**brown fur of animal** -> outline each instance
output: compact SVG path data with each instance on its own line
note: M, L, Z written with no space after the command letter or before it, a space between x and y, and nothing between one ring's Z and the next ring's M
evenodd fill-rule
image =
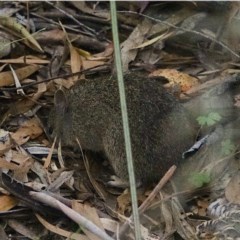
M132 148L136 180L145 183L155 181L160 179L163 175L173 164L177 164L181 158L182 153L190 147L193 142L194 132L193 124L186 111L178 101L162 87L161 81L154 79L148 79L131 73L124 75ZM122 121L119 96L119 92L116 78L112 77L102 77L97 79L85 80L81 80L71 89L66 91L58 90L55 95L55 106L50 115L49 125L54 129L54 135L61 139L62 145L73 146L77 146L76 137L78 138L83 149L87 149L98 152L104 152L111 164L117 176L124 180L128 179L127 163L124 143Z

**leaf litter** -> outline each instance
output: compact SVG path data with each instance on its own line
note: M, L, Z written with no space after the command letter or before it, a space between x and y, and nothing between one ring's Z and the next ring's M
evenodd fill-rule
M90 73L110 71L113 67L113 49L110 24L109 4L102 2L47 2L2 2L0 21L0 101L1 125L0 129L1 205L0 218L6 224L0 231L9 236L30 239L111 239L123 231L122 223L126 221L131 214L130 196L127 192L109 187L106 183L112 173L103 157L82 151L82 156L64 148L56 150L56 145L47 137L46 126L48 112L52 105L54 92L60 87L69 88ZM239 33L237 29L239 12L238 2L215 2L210 4L202 2L150 2L144 5L136 2L119 2L119 27L124 69L141 69L149 72L149 79L158 77L181 102L191 110L193 117L199 121L199 131L211 133L207 144L199 149L196 157L192 156L178 169L173 179L174 191L167 189L154 191L154 200L146 200L153 187L147 190L138 189L139 203L148 206L141 218L143 239L174 239L177 235L185 239L205 238L204 231L207 231L209 239L220 239L225 236L235 238L237 229L229 233L227 225L220 230L207 212L212 210L210 203L222 196L225 200L215 208L222 209L226 206L228 217L224 215L218 217L231 223L235 212L238 217L239 201L237 193L239 182L236 159L239 153L239 127L237 115L239 92L238 81L239 77L238 50ZM91 228L80 221L80 216L91 222ZM130 231L126 239L135 239ZM206 219L204 224L200 225L203 215ZM203 199L202 195L209 195L208 200ZM196 189L196 177L200 186Z

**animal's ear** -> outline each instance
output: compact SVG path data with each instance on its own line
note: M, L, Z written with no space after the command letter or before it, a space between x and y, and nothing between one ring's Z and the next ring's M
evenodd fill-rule
M54 104L56 112L56 114L60 114L60 115L65 113L68 106L68 103L65 92L61 89L60 89L56 91L54 97Z

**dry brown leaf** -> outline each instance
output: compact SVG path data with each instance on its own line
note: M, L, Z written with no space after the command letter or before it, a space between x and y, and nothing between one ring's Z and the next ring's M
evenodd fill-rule
M72 73L80 72L82 64L81 56L79 54L78 50L74 47L71 45L70 46L70 55L71 65L71 69ZM77 75L72 77L73 81L77 81L79 78Z
M28 98L25 98L21 100L12 105L11 106L9 110L7 111L5 115L8 116L10 115L15 116L19 114L22 114L28 111L36 104L34 100L33 102L32 100Z
M29 156L28 159L20 164L19 168L14 171L14 176L13 174L14 179L15 179L22 182L28 182L28 175L27 175L29 171L32 166L34 161Z
M90 205L80 203L76 201L72 201L72 206L73 210L74 210L80 214L84 217L92 222L104 231L104 229L97 213L96 209L92 207L88 206ZM90 238L88 239L95 240L100 240L100 238L96 236L96 235L85 229L83 229L83 232Z
M55 82L58 86L59 84L58 88L61 87L63 87L67 89L71 88L74 84L74 82L73 82L71 77L67 79L59 78L54 80L54 84Z
M122 215L125 215L125 213L129 213L131 210L131 197L129 191L124 191L121 195L117 197L118 209L118 213Z
M177 198L173 198L171 202L171 205L172 211L174 214L174 221L175 227L177 230L177 231L182 238L185 239L197 240L195 233L195 229L194 229L193 225L189 224L186 219L182 205L180 203Z
M225 195L227 200L232 203L236 204L240 204L240 176L239 172L235 175L234 175L228 184L225 190Z
M24 131L30 136L30 139L34 139L41 135L43 132L42 128L40 126L39 121L35 118L33 118L29 120L24 122L20 128L21 129L18 129L19 132Z
M0 62L1 63L14 64L12 63L19 64L49 64L50 62L49 60L43 59L33 56L28 55L30 56L25 56L14 59L1 59Z
M81 234L79 234L67 231L60 228L49 223L43 218L40 215L36 214L37 219L39 220L44 227L50 231L62 236L66 237L73 240L90 240L89 238Z
M73 176L74 171L73 170L69 171L62 171L62 169L60 169L58 177L52 181L50 181L50 184L47 189L51 192L55 192L59 191L60 187L64 184L68 186L69 186L70 189L74 190L71 183L74 181ZM58 172L57 170L55 173Z
M120 223L118 221L108 218L102 218L100 219L102 224L104 228L105 229L111 232L115 232L113 233L117 232L117 229L119 232Z
M4 120L7 116L11 115L15 116L16 115L25 113L31 109L36 103L36 102L43 94L47 89L45 83L42 83L38 85L38 90L30 99L29 97L27 98L22 99L14 104L15 105L11 105L10 109L6 112L4 117L3 118Z
M168 86L172 87L177 84L178 85L180 85L182 93L187 91L194 86L198 85L199 83L198 79L187 74L176 70L174 69L160 69L153 72L149 75L151 77L155 76L167 78L169 82Z
M128 39L123 42L122 45L121 51L122 57L123 72L127 72L128 70L128 64L136 58L138 51L138 49L133 49L134 47L139 45L143 43L144 40L146 35L150 30L152 26L152 23L147 19L145 19L134 29L128 38Z
M41 83L39 83L38 86L38 92L37 90L38 95L42 96L41 95L41 94L46 92L48 90L47 87L47 83L43 82ZM37 79L39 81L41 81L43 79L38 76ZM36 99L37 98L34 99L35 101L39 98Z
M100 66L104 65L105 64L107 63L103 61L97 61L91 60L93 61L88 60L84 60L82 61L83 67L84 71L85 70Z
M13 197L12 196L2 195L0 197L0 209L1 213L3 211L7 211L11 209L17 205L19 201Z
M125 215L131 212L131 197L130 193L127 188L121 195L117 197L118 213L124 216ZM140 191L138 191L137 194L138 201L140 204L144 202L146 199L146 194Z
M35 72L40 69L40 66L36 65L28 65L30 66L23 67L16 70L15 71L20 81L26 78ZM14 79L11 71L7 71L5 72L1 72L0 75L0 87L8 86L13 84L14 83Z
M141 230L142 238L145 240L159 240L163 239L163 236L159 236L160 233L158 233L158 235L150 233L150 230L142 225L141 226ZM168 235L167 232L166 235Z
M93 55L89 57L88 56L88 60L106 60L112 58L114 50L113 45L113 43L109 43L103 52L98 53ZM91 59L92 58L94 59Z
M28 40L32 45L36 47L36 49L40 50L42 53L43 51L41 47L38 43L33 37L27 30L27 29L20 24L13 18L6 16L1 16L0 19L0 24L5 27L10 29L20 34Z
M17 166L22 164L29 159L29 155L23 150L21 152L21 148L17 148L17 150L11 150L4 154L5 160L9 162L17 163ZM10 167L9 169L11 169Z
M40 185L44 184L43 185L47 186L49 181L48 175L49 177L50 173L43 167L43 165L37 161L34 161L33 165L31 166L31 170L40 178L41 182L41 183L34 182L30 183L28 183L28 186L32 186L35 189L37 189L36 186ZM39 190L40 191L42 188L39 189Z
M3 169L15 170L19 169L19 165L17 165L13 163L9 162L2 158L0 158L0 168Z
M65 34L62 30L58 29L54 29L52 30L40 32L38 34L36 37L37 41L39 38L39 42L40 40L43 41L43 40L49 42L53 41L51 42L62 41L64 38L65 40Z
M169 32L171 33L164 33L149 40L148 40L141 44L133 48L134 49L138 49L146 47L151 45L160 40L162 41L167 38L171 36L172 36L173 32Z
M51 162L52 155L55 147L56 142L56 138L55 136L54 141L52 145L48 155L46 159L42 159L45 160L44 165L45 170L47 168L48 168Z
M30 139L34 139L41 135L43 132L42 128L41 128L39 123L37 119L36 118L32 118L31 120L25 121L15 133L11 133L11 136L18 145L21 145L25 143Z
M172 213L170 208L167 202L163 201L160 205L161 213L163 220L164 218L165 227L165 231L166 233L170 233L172 231L173 227L173 213ZM165 196L168 196L166 194L160 193L161 195L161 199L164 199Z
M86 204L83 204L73 200L72 203L72 208L86 218L90 220L96 225L103 230L104 230L103 226L97 213L97 212L96 208L90 206Z

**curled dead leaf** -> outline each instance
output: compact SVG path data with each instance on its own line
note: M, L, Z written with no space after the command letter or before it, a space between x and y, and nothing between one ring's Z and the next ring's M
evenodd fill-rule
M11 133L11 137L14 139L17 144L21 145L25 143L30 139L34 139L41 135L43 132L43 131L38 122L37 119L33 118L23 123L21 127L14 133Z
M168 86L172 89L175 85L179 85L181 89L181 92L185 92L187 91L194 86L198 85L199 83L198 79L187 74L174 69L160 69L153 72L148 76L153 77L162 77L166 78L169 82Z

